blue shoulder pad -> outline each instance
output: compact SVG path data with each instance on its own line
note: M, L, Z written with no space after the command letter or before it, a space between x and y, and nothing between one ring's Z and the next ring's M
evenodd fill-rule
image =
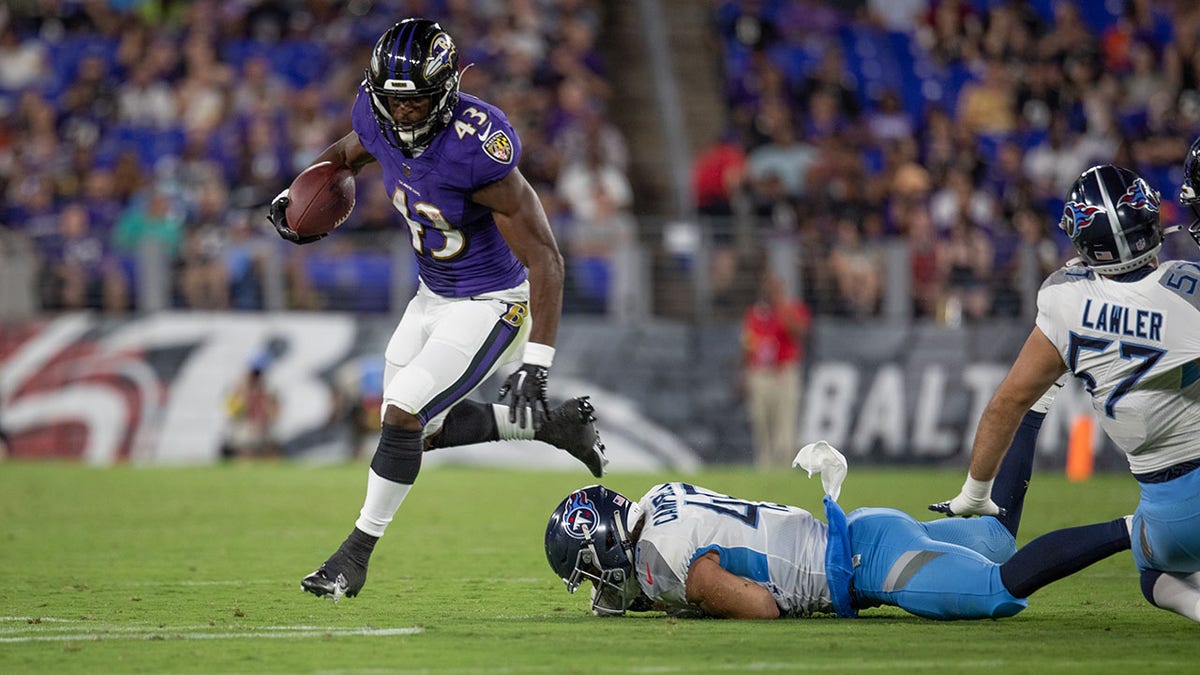
M827 495L823 499L828 527L827 549L825 561L827 581L830 591L831 599L838 618L856 618L859 612L852 606L851 585L853 570L850 537L846 516L839 504Z

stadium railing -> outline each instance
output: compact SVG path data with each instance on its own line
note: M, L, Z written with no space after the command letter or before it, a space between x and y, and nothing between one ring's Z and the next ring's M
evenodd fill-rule
M652 317L702 324L735 321L754 300L761 271L770 265L782 278L791 295L806 300L817 315L847 315L846 304L830 274L828 244L803 241L792 234L762 233L731 218L702 217L695 220L641 217L636 239L603 255L574 253L564 237L559 239L568 266L563 311L569 315L599 315L615 321L636 321ZM261 247L256 276L258 303L235 308L267 311L310 310L399 315L415 290L418 272L404 233L363 233L346 230L314 246L294 247L275 241ZM953 325L957 317L950 311L924 317L913 312L913 267L907 242L900 237L873 244L880 267L880 295L874 308L853 315L861 319L904 323L926 319ZM171 309L188 310L178 290L179 265L152 245L143 245L133 261L133 310L141 313ZM0 318L15 319L37 315L41 310L36 304L39 270L15 239L0 247L5 262L0 267ZM992 314L1032 318L1036 291L1042 277L1032 250L1023 246L1014 253L1018 271L988 283L1010 285L1012 300Z

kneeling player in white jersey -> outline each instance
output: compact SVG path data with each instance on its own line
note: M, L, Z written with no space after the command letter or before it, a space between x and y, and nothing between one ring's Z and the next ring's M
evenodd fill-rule
M1084 171L1068 194L1060 226L1069 236L1080 258L1049 276L1038 293L1036 324L1010 371L985 410L976 432L968 478L959 496L947 503L952 516L996 513L990 486L1025 408L1068 369L1085 384L1104 430L1126 454L1131 471L1141 487L1141 497L1132 521L1132 553L1141 574L1142 592L1152 604L1200 621L1200 470L1200 382L1200 266L1191 262L1157 263L1164 231L1159 218L1159 194L1133 172L1107 164ZM1181 201L1195 209L1200 202L1200 142L1196 142L1189 153ZM1190 231L1200 244L1196 222Z
M1049 533L1012 553L1043 409L1029 412L996 481L996 494L1005 509L991 517L921 523L899 510L880 508L857 509L847 517L835 501L845 469L845 458L823 442L802 448L794 464L823 474L827 525L803 509L779 504L742 500L685 483L658 484L636 502L598 485L576 490L554 510L545 532L547 561L572 592L591 580L593 612L604 616L651 610L726 618L767 619L825 612L853 618L860 609L883 605L898 606L914 614L935 619L997 618L1015 615L1027 606L1026 598L1037 589L1130 546L1126 519Z

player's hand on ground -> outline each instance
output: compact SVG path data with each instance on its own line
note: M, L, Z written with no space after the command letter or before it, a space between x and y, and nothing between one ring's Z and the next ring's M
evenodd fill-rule
M953 517L981 516L986 515L1004 515L1004 510L999 508L990 497L980 500L971 498L961 493L951 500L928 505L929 510Z
M965 516L1003 515L1004 511L991 498L991 494L993 479L979 480L968 474L958 496L948 501L932 504L928 508L932 511L942 513L949 516Z
M289 202L288 190L284 189L271 203L268 212L268 219L282 238L298 245L308 244L324 238L325 234L306 236L302 237L289 227L286 217L286 209Z
M536 429L540 424L542 418L549 413L546 395L548 375L548 368L536 365L524 364L507 378L498 393L499 401L509 407L509 421L517 423L520 428L527 428L527 424Z

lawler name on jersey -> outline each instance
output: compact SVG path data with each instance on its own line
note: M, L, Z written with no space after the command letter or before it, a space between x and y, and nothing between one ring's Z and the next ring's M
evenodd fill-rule
M1158 311L1126 307L1119 304L1096 301L1089 297L1085 299L1081 315L1080 324L1084 328L1120 336L1141 338L1157 342L1162 342L1163 314Z
M526 279L526 271L500 234L490 209L471 201L472 193L505 177L516 167L522 153L519 139L501 110L473 96L461 93L451 122L435 136L420 157L409 157L386 141L371 110L369 92L361 85L351 114L353 127L363 147L377 160L382 168L384 187L409 230L421 278L432 291L446 297L466 297L512 288Z
M1137 280L1117 281L1082 267L1066 267L1049 276L1039 292L1037 325L1055 346L1070 371L1081 380L1092 396L1093 407L1106 432L1127 455L1133 473L1150 473L1200 456L1200 342L1200 265L1178 261L1165 263Z
M754 582L771 592L784 615L794 616L833 611L825 575L826 525L803 509L779 504L741 500L686 483L674 482L655 486L640 499L645 523L636 548L635 564L640 585L649 598L674 610L695 610L686 600L686 582L690 566L696 558L710 551L716 551L725 570Z

